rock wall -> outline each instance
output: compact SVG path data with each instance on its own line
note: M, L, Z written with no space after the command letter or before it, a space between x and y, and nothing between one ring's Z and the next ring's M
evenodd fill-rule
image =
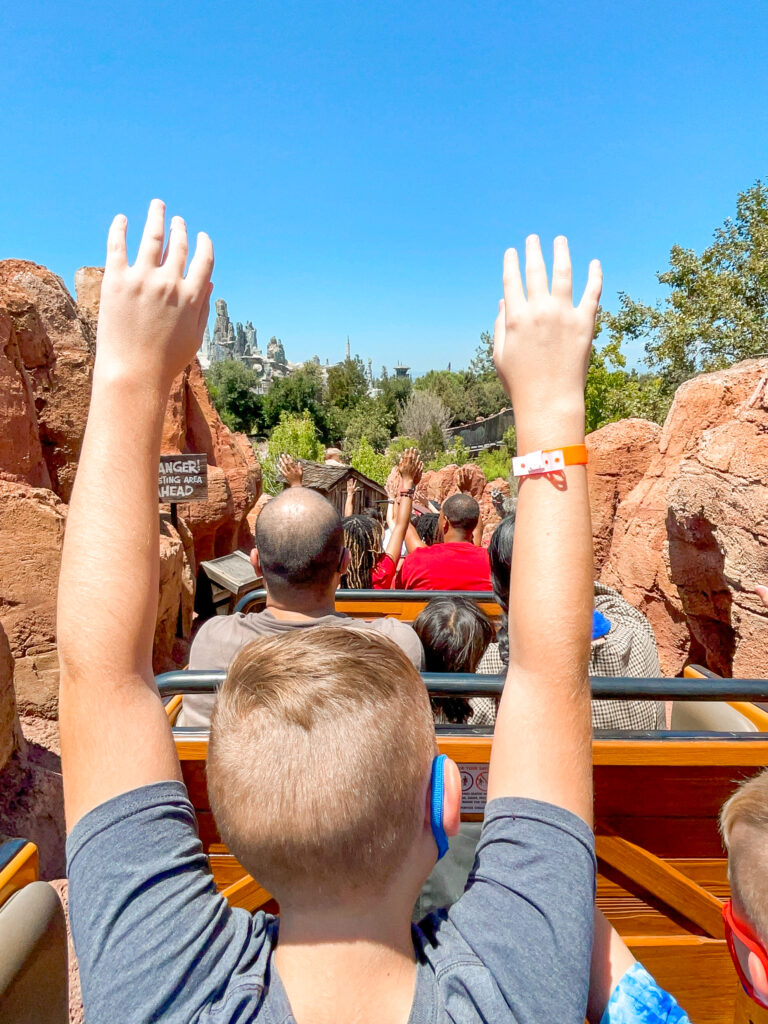
M693 379L679 388L646 472L616 508L610 548L599 578L617 589L649 618L657 637L662 670L671 676L679 673L687 661L697 661L724 675L764 677L768 672L768 615L748 587L768 578L768 359L757 359Z
M57 712L58 665L55 642L55 603L60 554L66 516L88 412L102 275L102 268L82 268L76 274L77 304L61 280L43 266L21 260L0 260L0 616L15 662L16 700L21 713L53 718ZM163 438L165 453L204 452L209 457L209 501L179 507L179 530L172 528L167 514L162 517L160 547L160 592L154 656L156 672L172 666L179 651L175 633L179 618L185 632L191 627L195 577L198 560L225 554L252 540L246 516L261 492L260 466L245 436L232 434L222 423L209 398L197 360L174 383L165 418Z
M14 661L6 635L0 623L0 770L2 769L19 745L20 733L16 709L14 686Z
M586 442L589 454L588 473L596 572L600 573L608 556L612 540L616 511L619 505L645 474L654 455L658 454L661 428L658 424L642 419L626 419L603 427L587 435Z

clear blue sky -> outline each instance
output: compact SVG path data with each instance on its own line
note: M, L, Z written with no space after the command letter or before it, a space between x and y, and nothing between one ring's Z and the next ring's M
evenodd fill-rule
M603 259L606 306L614 307L619 289L648 301L660 294L654 278L674 242L701 249L735 204L736 193L768 173L768 18L764 1L518 2L252 0L248 2L7 2L0 9L0 254L44 262L71 286L77 266L102 263L106 228L115 211L127 213L135 247L147 201L158 194L196 230L208 229L216 247L215 297L226 297L233 320L253 319L263 342L276 333L294 362L312 355L340 359L348 334L354 351L380 365L407 362L417 371L469 362L481 331L491 326L499 293L502 251L531 232L568 234L581 281L589 258Z

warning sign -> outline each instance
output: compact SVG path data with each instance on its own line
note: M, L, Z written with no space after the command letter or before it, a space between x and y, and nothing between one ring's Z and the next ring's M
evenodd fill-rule
M158 482L158 495L160 502L167 503L198 501L207 500L207 454L184 454L182 455L163 455L160 460Z
M487 798L488 776L488 764L459 763L458 767L460 772L462 787L462 793L461 812L465 814L471 813L476 814L483 814Z

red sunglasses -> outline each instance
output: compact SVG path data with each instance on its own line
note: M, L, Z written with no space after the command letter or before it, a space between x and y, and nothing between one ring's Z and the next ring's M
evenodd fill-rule
M755 993L752 983L741 962L734 942L736 938L750 952L757 956L768 976L768 954L749 926L735 917L730 899L723 906L722 910L725 928L725 936L730 955L741 983L748 996L761 1006L767 1005Z

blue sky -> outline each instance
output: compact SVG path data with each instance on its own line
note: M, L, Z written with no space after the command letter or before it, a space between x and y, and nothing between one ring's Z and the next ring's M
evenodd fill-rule
M253 320L264 343L273 333L283 339L289 359L341 358L347 334L355 352L379 365L405 361L417 371L469 362L481 331L491 327L499 294L502 252L535 230L548 242L558 232L568 234L581 285L589 258L602 258L605 274L604 304L613 309L620 289L648 301L661 294L655 280L674 242L700 249L735 206L736 193L768 173L768 18L764 2L548 2L327 2L276 0L266 2L58 3L27 0L0 6L0 255L32 259L57 271L71 288L77 266L102 263L106 228L115 211L127 213L136 246L147 201L158 194L196 230L209 230L216 249L215 296L227 299L233 320Z

